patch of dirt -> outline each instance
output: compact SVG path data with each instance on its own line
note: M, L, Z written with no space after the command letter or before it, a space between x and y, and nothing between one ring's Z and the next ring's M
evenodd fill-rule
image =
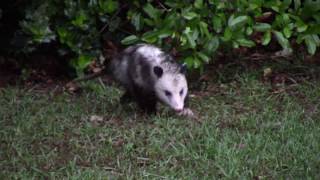
M49 91L60 92L66 83L71 80L71 76L66 68L66 64L60 59L52 55L36 54L27 57L19 57L22 59L17 59L13 58L0 56L0 88L4 88L10 86L21 86L27 89L35 91L41 93L41 92L46 93ZM27 65L21 65L25 63Z
M14 63L12 59L5 60L5 58L4 57L0 57L0 88L9 85L16 85L17 81L17 80L21 74L21 70L20 69L16 63Z

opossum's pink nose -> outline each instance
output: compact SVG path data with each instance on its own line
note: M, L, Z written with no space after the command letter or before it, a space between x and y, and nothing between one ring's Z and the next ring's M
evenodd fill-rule
M180 112L184 109L175 109L176 112Z

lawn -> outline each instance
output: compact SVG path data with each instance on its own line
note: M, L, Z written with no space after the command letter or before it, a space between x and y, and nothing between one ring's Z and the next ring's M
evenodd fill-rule
M52 90L46 93L19 87L10 87L0 90L0 179L50 178L87 179L140 179L144 178L157 179L205 179L221 178L232 179L236 178L263 179L295 179L320 179L320 82L315 80L305 81L294 84L280 85L279 91L274 91L270 84L262 81L256 74L240 73L232 81L209 83L208 87L201 91L191 90L191 107L199 116L198 120L178 117L162 106L157 115L146 116L140 113L135 105L122 106L117 103L122 91L114 86L104 86L93 81L84 83L84 89L81 94L57 93Z

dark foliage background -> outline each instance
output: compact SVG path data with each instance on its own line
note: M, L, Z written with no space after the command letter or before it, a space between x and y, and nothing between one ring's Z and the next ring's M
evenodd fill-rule
M76 70L77 74L81 75L86 67L94 60L103 60L107 55L107 44L111 42L117 46L124 46L141 42L156 44L167 50L179 59L187 63L190 68L203 70L205 64L214 61L217 52L229 53L233 49L251 49L258 48L271 49L285 56L292 54L302 47L311 55L315 54L320 44L319 34L320 30L320 0L308 0L304 1L296 0L234 0L230 1L218 0L161 1L141 0L128 1L106 0L52 0L42 1L32 0L28 1L17 0L13 1L1 2L0 14L1 48L1 54L27 55L39 51L44 51L57 54Z

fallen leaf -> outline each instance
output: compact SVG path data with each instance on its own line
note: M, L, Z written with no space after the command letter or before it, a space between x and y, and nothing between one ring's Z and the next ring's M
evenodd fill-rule
M95 115L92 115L90 118L90 122L98 122L98 123L103 121L103 117Z
M79 91L80 89L80 88L76 83L70 82L65 85L65 86L68 92L71 93L75 93Z
M123 145L125 142L123 138L119 138L117 139L114 141L113 141L112 145L115 147L119 147L123 146Z
M265 68L263 71L263 77L266 78L270 77L272 73L272 69L270 68Z

